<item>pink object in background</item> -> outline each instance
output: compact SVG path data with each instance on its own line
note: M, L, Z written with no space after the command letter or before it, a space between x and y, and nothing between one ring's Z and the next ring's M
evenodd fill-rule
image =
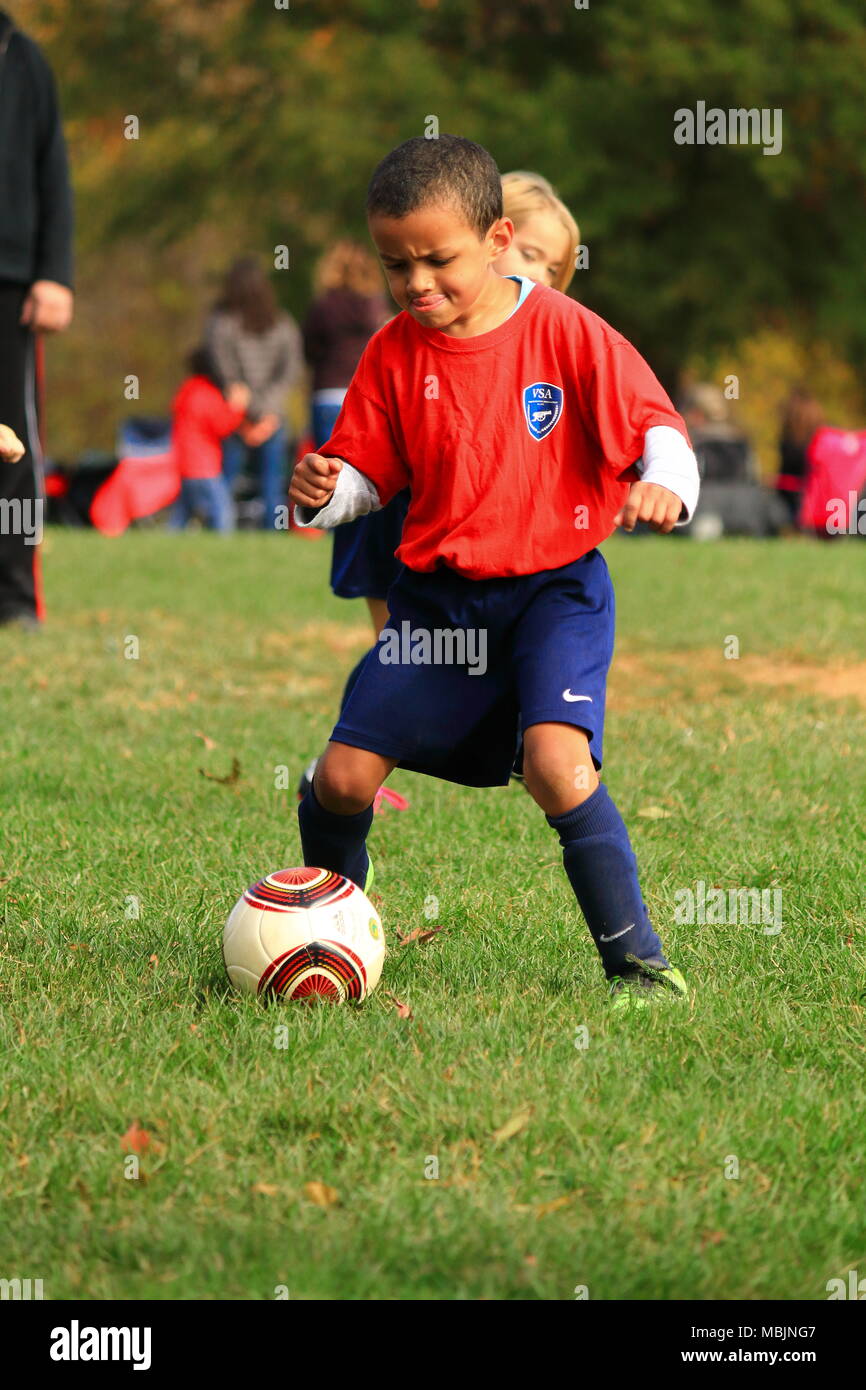
M866 483L866 431L853 431L823 426L816 431L807 449L807 475L800 508L799 523L801 528L826 534L858 534L857 501Z

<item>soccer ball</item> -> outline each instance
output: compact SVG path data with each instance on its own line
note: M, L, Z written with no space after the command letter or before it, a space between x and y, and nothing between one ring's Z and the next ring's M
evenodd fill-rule
M238 990L268 999L277 998L306 1001L359 1002L374 990L380 978L386 949L380 917L358 885L333 871L308 866L275 871L246 890L231 912L223 933L223 956L229 979Z

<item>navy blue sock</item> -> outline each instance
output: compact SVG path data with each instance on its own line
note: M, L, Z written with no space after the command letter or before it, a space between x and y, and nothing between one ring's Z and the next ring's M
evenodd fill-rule
M328 869L345 876L364 889L369 861L366 849L366 838L373 820L373 805L356 814L348 815L332 813L320 805L311 786L298 808L298 818L305 865Z
M661 941L652 927L639 885L636 861L624 822L604 785L600 784L588 799L565 814L545 819L559 835L565 870L600 954L607 978L634 968L626 959L629 954L663 968L669 965L662 953Z
M339 712L342 717L345 706L352 691L359 677L361 669L370 652L365 652L350 673L346 681L341 700Z

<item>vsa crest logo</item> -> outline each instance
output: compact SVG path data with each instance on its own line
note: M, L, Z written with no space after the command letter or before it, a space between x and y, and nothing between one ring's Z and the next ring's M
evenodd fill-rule
M524 388L523 393L523 404L525 420L530 434L533 438L539 441L549 435L561 417L563 409L563 391L561 387L545 382L538 382Z

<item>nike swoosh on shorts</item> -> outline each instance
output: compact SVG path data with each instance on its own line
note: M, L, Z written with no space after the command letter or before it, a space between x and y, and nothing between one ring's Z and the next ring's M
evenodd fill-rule
M581 695L575 695L571 693L570 688L566 688L562 694L562 698L569 702L585 701L592 702L592 697Z

